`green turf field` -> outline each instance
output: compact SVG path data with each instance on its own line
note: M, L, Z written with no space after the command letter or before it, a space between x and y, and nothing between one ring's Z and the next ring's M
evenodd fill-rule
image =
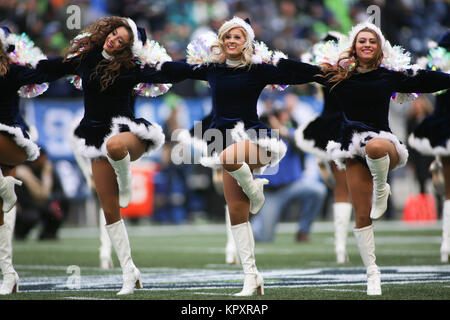
M352 232L349 230L348 248L350 263L338 266L335 261L331 221L319 221L314 224L310 243L298 243L294 241L295 223L280 223L275 243L256 243L256 263L265 280L265 295L242 298L231 296L241 290L243 277L241 266L225 265L225 230L223 224L213 224L170 226L143 224L136 226L127 223L134 262L141 271L144 289L136 290L134 295L117 297L116 292L120 289L122 280L118 261L114 255L115 268L111 270L100 270L98 256L99 240L97 228L62 228L58 241L37 241L33 235L26 241L14 241L14 264L20 277L19 293L0 298L18 300L100 300L104 299L163 300L228 300L232 301L247 300L394 300L450 300L450 264L441 263L439 251L441 238L441 222L430 225L414 225L385 221L374 222L375 232L377 261L382 273L382 296L368 297L365 292L366 286L365 273Z

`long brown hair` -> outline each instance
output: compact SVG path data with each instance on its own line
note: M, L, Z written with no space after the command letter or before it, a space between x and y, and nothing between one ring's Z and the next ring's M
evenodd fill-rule
M9 70L10 59L9 58L7 53L3 48L3 44L1 40L0 41L0 76L4 76Z
M328 78L328 82L335 83L332 88L344 80L349 78L353 75L357 73L357 69L360 64L356 54L356 42L359 34L364 31L367 32L371 32L376 38L378 46L378 49L373 58L369 62L367 67L370 69L374 69L379 67L382 61L383 57L382 45L381 40L377 33L369 28L365 28L358 32L358 33L353 40L351 47L347 50L342 53L338 60L337 64L333 66L327 63L321 64L320 66L322 70L325 74L324 77Z
M103 60L96 66L95 70L91 75L91 79L101 73L100 81L101 87L101 91L105 90L108 86L112 84L122 71L132 69L136 65L133 59L133 54L131 48L134 38L133 33L125 18L114 16L99 19L93 24L81 31L81 33L89 33L90 35L80 39L77 41L72 40L69 46L66 50L64 61L66 61L71 55L78 54L76 58L81 60L86 53L93 49L101 49L109 33L110 33L115 29L122 26L126 28L129 35L130 41L124 45L124 47L114 52L114 58L111 60Z

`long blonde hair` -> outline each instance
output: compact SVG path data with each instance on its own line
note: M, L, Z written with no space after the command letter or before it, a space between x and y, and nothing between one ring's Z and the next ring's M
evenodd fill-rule
M129 35L130 41L124 45L124 47L114 52L114 57L111 61L105 60L99 63L92 74L91 78L101 74L100 82L101 86L101 91L105 90L107 87L113 83L123 70L131 70L136 64L133 60L133 54L131 49L134 38L132 30L125 18L114 16L99 19L93 24L84 29L81 33L88 33L89 35L75 42L73 40L67 49L64 58L65 62L71 55L78 54L77 58L81 60L86 53L93 49L101 49L103 46L107 36L115 29L122 26L126 28Z
M378 49L373 58L369 62L367 66L370 69L374 69L379 67L383 59L383 55L382 44L381 40L378 34L374 31L369 28L363 28L354 38L351 47L347 50L343 52L335 65L324 63L320 65L321 70L325 73L324 77L328 78L328 82L335 83L332 88L344 80L349 78L353 75L357 73L357 69L360 64L357 58L356 51L356 43L359 33L364 32L371 32L376 38L378 46Z
M224 38L229 31L235 28L240 28L245 36L246 41L244 45L243 51L240 57L240 62L236 67L250 67L252 64L252 57L254 53L254 48L253 43L250 39L246 31L242 27L237 24L225 25L224 23L218 32L217 40L213 43L210 49L211 50L212 60L215 62L222 63L226 61L225 47L224 42Z

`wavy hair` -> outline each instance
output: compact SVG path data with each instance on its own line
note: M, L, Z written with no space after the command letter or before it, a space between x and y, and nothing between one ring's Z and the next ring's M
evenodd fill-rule
M119 27L125 27L128 32L130 40L120 49L114 52L114 58L111 60L104 60L99 63L91 75L91 79L96 76L101 75L100 79L101 91L103 91L114 82L121 72L132 69L136 64L133 59L133 54L131 49L134 38L133 32L125 18L114 16L99 19L93 24L81 31L81 33L88 33L89 35L76 41L72 40L64 55L64 62L74 55L78 55L73 59L79 59L80 62L89 51L102 48L107 37L113 30Z
M3 44L1 40L0 41L0 76L5 76L9 70L10 59L9 58L8 54L3 48Z
M252 57L254 53L254 47L252 42L249 38L246 32L242 27L237 24L233 24L225 26L224 25L219 29L217 39L211 46L210 50L212 55L212 61L222 63L226 61L225 47L224 43L224 39L227 33L231 30L235 28L240 28L245 36L246 40L244 44L243 52L240 57L240 61L236 68L241 67L251 66L253 62L252 61Z
M360 64L356 54L356 42L359 34L364 31L367 32L371 32L376 38L378 46L378 49L373 58L369 61L368 66L369 69L374 69L379 67L383 59L383 53L381 40L377 33L369 28L363 28L354 38L351 47L347 50L342 53L337 62L336 65L331 65L327 63L324 63L320 65L321 70L325 73L324 77L328 78L328 82L335 83L332 88L344 80L349 78L353 75L357 73L357 69ZM350 66L350 65L353 61L354 65Z

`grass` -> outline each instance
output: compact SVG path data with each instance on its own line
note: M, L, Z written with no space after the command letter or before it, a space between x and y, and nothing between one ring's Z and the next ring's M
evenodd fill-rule
M258 269L263 273L265 280L265 295L242 298L231 296L242 287L242 266L232 266L224 264L225 230L222 224L170 226L140 225L127 227L130 238L133 259L143 275L144 290L136 290L134 295L121 297L115 296L121 285L121 274L118 261L114 255L115 268L111 270L98 269L99 238L97 228L62 228L58 241L38 241L33 237L24 241L14 241L14 264L21 278L19 294L0 297L3 300L96 300L108 299L158 301L172 301L184 305L189 301L204 303L211 301L230 303L244 301L255 303L273 301L357 301L370 300L393 301L427 301L450 300L450 264L441 263L439 254L441 231L440 223L429 225L407 225L400 222L380 221L375 223L375 231L377 262L382 271L382 296L372 297L365 294L365 272L353 235L349 230L348 240L349 264L337 265L334 257L332 222L319 220L314 225L310 243L298 243L294 241L295 225L291 223L281 224L274 243L256 243L256 258ZM65 281L73 274L66 271L73 265L80 267L81 289L70 290Z

